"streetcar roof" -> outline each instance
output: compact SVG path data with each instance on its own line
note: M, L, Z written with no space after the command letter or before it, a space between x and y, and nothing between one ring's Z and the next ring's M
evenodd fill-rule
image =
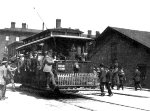
M78 29L64 28L54 28L52 29L48 29L41 32L37 34L35 34L27 38L23 39L23 41L33 38L39 35L42 35L48 33L50 33L53 32L51 33L56 32L65 32L69 33L67 32L74 33L82 34L83 32Z
M50 35L52 36L48 36L44 38L40 39L37 40L26 44L20 46L15 49L20 49L27 46L40 42L51 38L64 38L68 39L66 38L73 39L84 40L88 41L89 40L94 40L91 38L79 36L75 36L63 35Z

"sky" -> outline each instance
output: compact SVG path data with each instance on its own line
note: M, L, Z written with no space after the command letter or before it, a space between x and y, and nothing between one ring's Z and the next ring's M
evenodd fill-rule
M22 27L22 23L26 23L28 26L28 28L35 29L42 29L42 23L44 22L47 28L55 28L56 26L56 19L61 19L61 27L66 28L80 29L82 31L86 34L88 30L92 30L92 34L94 35L96 30L100 32L100 33L104 32L102 31L109 26L123 28L131 29L135 30L150 31L150 0L1 0L0 7L0 29L6 28L10 28L11 21L12 22L16 22L16 27L20 28Z

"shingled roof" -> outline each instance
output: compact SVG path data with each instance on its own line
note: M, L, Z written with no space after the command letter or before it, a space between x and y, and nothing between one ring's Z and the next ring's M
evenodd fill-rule
M119 32L132 39L146 46L146 47L150 48L150 32L145 31L141 31L128 29L121 28L111 27L107 27L113 29Z

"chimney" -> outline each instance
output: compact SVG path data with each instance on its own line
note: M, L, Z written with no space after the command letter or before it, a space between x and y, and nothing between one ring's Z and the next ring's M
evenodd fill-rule
M91 37L92 33L92 31L90 30L88 30L88 37Z
M97 38L100 34L100 32L98 31L96 31L96 36Z
M56 28L61 28L61 19L56 19Z
M15 22L11 22L11 28L15 28Z
M26 29L26 23L22 23L22 29Z

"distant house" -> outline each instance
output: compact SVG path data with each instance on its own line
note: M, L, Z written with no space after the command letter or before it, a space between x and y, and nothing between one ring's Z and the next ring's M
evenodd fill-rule
M15 22L11 22L11 27L9 28L0 29L0 59L1 61L4 56L11 56L9 55L8 54L9 50L8 50L8 46L12 43L14 42L18 42L28 37L37 33L41 32L41 30L29 29L27 27L26 23L22 23L22 27L20 28L15 27ZM9 47L10 50L11 47ZM13 50L12 48L11 50Z
M97 66L101 63L105 64L105 65L109 66L113 64L117 61L121 67L122 66L124 68L127 76L127 85L131 85L133 76L133 73L137 65L139 67L141 72L142 72L142 79L143 77L142 84L144 86L150 88L150 32L133 30L120 28L112 27L107 27L102 33L100 36L95 39L95 43L94 50L90 52L89 56L91 60Z
M23 43L22 41L17 41L15 42L14 42L10 44L7 46L8 50L8 54L9 58L10 58L16 55L16 48L24 44Z

